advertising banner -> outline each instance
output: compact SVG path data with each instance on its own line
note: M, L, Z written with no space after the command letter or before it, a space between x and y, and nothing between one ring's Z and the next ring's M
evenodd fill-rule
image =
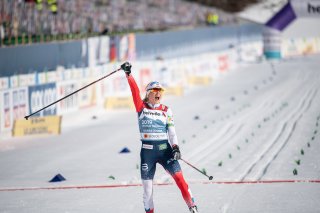
M57 100L56 88L56 84L54 83L49 83L47 84L37 85L28 87L29 110L29 114L30 114L48 105ZM37 116L41 116L56 115L57 111L56 109L56 105L50 106L52 107L47 108L36 114L34 115Z
M38 82L36 83L41 84L42 84L54 82L58 81L60 76L59 75L60 73L56 71L43 71L45 72L36 73L36 77Z
M48 72L47 73L47 81L50 82L56 82L58 80L57 77L57 72L55 71L50 71Z
M35 85L36 83L36 74L34 73L30 73L32 74L25 74L19 75L19 86L26 86Z
M281 57L281 33L279 30L270 28L269 27L265 27L263 33L264 52L265 57L268 59L280 59Z
M152 81L153 80L152 77L151 67L144 67L140 68L140 73L139 71L140 75L139 78L140 86L139 84L140 91L141 93L145 93L146 92L145 89L148 83Z
M14 75L14 76L9 77L9 82L10 80L9 84L9 88L15 88L19 86L19 76L18 75Z
M284 57L293 57L297 56L302 55L316 54L320 52L320 39L318 38L296 38L292 39L287 39L283 40L283 43L281 49L282 52Z
M128 59L128 54L129 44L128 37L126 34L125 36L121 36L120 38L119 45L119 57L120 61L124 61Z
M38 73L37 71L37 84L43 84L48 83L47 76L47 72L40 72Z
M247 43L242 43L239 51L237 51L236 58L236 60L240 60L246 62L256 62L261 60L263 55L263 43L261 42L249 42Z
M13 116L13 120L23 118L27 115L28 111L28 91L27 87L21 87L23 88L19 88L12 90L12 100Z
M218 58L218 70L221 72L226 72L229 68L229 58L227 54L221 54L223 55L219 55Z
M109 62L110 48L110 37L106 36L101 36L103 37L96 37L88 38L88 59L89 67L92 67L97 65L102 64Z
M97 58L98 58L97 50L99 49L98 44L99 46L99 38L97 37L90 37L92 38L88 38L88 63L89 67L91 67L96 66L98 62Z
M128 35L128 56L127 60L132 61L134 61L136 58L136 40L135 35L136 34L132 33Z
M106 36L101 36L100 39L100 43L98 53L99 51L99 55L98 58L99 64L104 64L109 62L110 48L110 37Z
M297 40L299 39L285 39L287 40L283 40L282 44L281 51L283 55L283 57L292 57L300 55L301 53L298 46L299 46Z
M155 79L156 79L165 87L169 87L169 85L173 85L172 72L175 69L172 67L170 67L168 62L160 61L156 62L155 61L153 66L152 66L154 70L154 75Z
M120 37L119 40L119 53L118 51L120 61L131 60L129 61L134 61L136 58L136 41L135 34L131 33L132 34L125 35Z
M159 61L154 68L154 73L155 79L159 79L160 83L165 87L165 95L174 95L179 96L183 95L183 82L185 78L183 71L183 67L178 65L180 64L178 60L173 59L165 62L163 61Z
M81 108L85 108L95 106L97 101L96 92L96 90L97 84L94 84L89 87L80 91L78 96L79 98L79 107ZM94 81L94 79L90 80L92 81L86 80L79 81L79 85L78 88L84 87Z
M110 39L110 45L109 50L110 48L109 56L109 60L110 62L114 62L118 59L117 54L118 50L117 52L117 37L115 36L111 36Z
M9 78L7 77L2 77L4 78L0 78L0 90L8 89L9 87Z
M12 107L11 109L12 103L11 105L12 100L11 91L9 90L5 91L2 91L1 96L1 102L0 100L1 108L1 130L7 130L11 128L12 126Z
M103 81L98 82L99 88L100 86L100 90L99 92L103 98L107 97L108 96L113 96L114 94L114 89L113 82L115 77L120 75L122 74L124 77L124 74L122 73L117 73L117 74L112 75L107 79L101 80ZM101 72L101 76L105 76L106 75L112 71L118 69L119 65L120 64L113 63L109 63L107 64L102 66Z
M320 1L318 0L291 0L290 3L291 4L295 14L299 17L315 17L320 18Z
M126 77L123 75L116 75L111 79L107 79L112 81L112 87L113 95L116 96L128 96L130 94L130 90Z
M56 114L63 114L77 110L79 108L78 105L78 97L79 93L75 93L75 94L63 100L58 103L57 104L58 113ZM68 80L70 81L58 82L57 85L57 99L59 99L66 96L71 93L79 89L77 81L73 80Z
M17 119L14 124L13 131L13 136L16 137L21 136L42 135L60 134L61 130L61 116L47 116L43 117L32 117L27 120L25 119Z
M0 128L1 131L10 130L12 129L13 122L17 119L24 118L28 112L28 91L27 87L22 87L20 88L12 89L1 91L0 92L0 119L1 123Z

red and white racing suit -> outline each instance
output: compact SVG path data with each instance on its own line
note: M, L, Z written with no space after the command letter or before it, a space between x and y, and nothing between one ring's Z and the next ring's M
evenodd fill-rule
M154 213L153 194L153 180L156 168L156 163L161 164L167 172L171 174L180 190L185 201L188 207L195 206L190 189L184 178L178 161L173 159L172 152L172 146L178 145L178 142L175 130L173 116L171 109L164 105L160 104L153 106L152 105L142 101L140 95L140 91L132 75L128 75L127 79L130 86L135 107L138 114L138 118L140 134L142 144L140 156L141 158L140 171L144 190L143 197L144 206L147 213Z

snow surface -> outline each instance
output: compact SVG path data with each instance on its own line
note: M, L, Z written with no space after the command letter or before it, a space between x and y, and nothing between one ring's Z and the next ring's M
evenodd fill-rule
M165 97L163 102L171 107L175 116L176 128L183 158L214 177L212 181L181 161L183 171L198 205L201 213L246 213L250 212L269 213L300 212L311 213L320 212L320 157L320 90L319 55L315 55L277 62L263 62L259 64L245 64L219 78L211 86L191 88L183 97ZM31 138L18 138L0 142L0 213L28 213L41 212L48 213L109 212L115 213L144 212L142 201L142 190L138 166L140 145L136 113L129 110L113 111L89 110L78 113L63 118L62 134L58 136ZM180 213L189 212L179 191L168 174L158 165L155 180L154 198L156 213ZM54 176L59 173L65 177L66 181L55 183L47 182ZM125 154L118 154L125 146L132 152ZM292 174L295 168L299 174ZM98 119L91 119L95 115Z

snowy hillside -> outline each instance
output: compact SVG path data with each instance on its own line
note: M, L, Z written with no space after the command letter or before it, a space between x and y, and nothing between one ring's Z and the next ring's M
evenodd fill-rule
M230 72L209 86L190 89L183 97L165 97L163 102L171 107L175 116L176 128L183 158L214 177L213 182L203 175L181 161L184 174L196 199L201 213L228 212L240 213L259 212L306 212L311 213L319 211L320 183L320 93L319 55L287 61L246 65ZM81 115L77 114L64 118L62 134L58 136L9 140L0 142L0 212L114 212L118 213L143 212L139 170L139 154L140 146L137 121L135 112L128 110L102 112L98 111L90 111ZM158 165L155 181L154 199L157 213L187 212L188 211L178 190L171 177ZM59 173L65 177L66 181L55 183L47 182L54 176ZM131 152L123 154L118 153L124 148L128 148ZM95 115L98 119L91 119Z

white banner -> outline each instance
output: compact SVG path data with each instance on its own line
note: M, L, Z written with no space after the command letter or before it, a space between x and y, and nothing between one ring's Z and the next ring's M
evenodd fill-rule
M18 119L23 118L27 115L28 111L28 88L26 87L21 87L19 88L11 89L0 91L0 119L1 123L0 128L1 131L11 130L12 127L15 119Z
M79 92L78 96L79 104L79 108L85 108L95 106L97 102L97 97L96 90L97 84L94 84L80 91ZM83 80L78 81L78 88L81 88L89 84L95 80L93 79L81 79Z
M19 76L18 75L14 75L14 76L9 77L10 84L10 88L15 88L19 86Z
M320 0L291 0L290 4L291 4L293 9L295 13L298 17L320 17Z
M99 52L99 56L98 58L99 64L104 64L109 62L110 46L110 38L107 36L102 36L101 38L100 36Z
M79 104L78 97L79 93L77 93L57 103L57 114L60 115L67 113L72 112L79 109ZM68 80L70 81L58 82L56 83L57 93L57 100L70 94L78 89L78 84L76 80Z
M127 60L128 56L128 49L129 47L128 36L122 36L120 37L119 48L119 60L122 61Z
M9 77L4 77L0 78L0 90L8 89L9 87Z
M98 57L99 41L99 37L90 37L92 38L88 38L88 66L91 67L96 66L98 62Z
M104 64L108 62L109 62L110 46L110 38L107 36L103 36L101 37L96 37L88 38L88 63L89 67L93 67L100 64Z

